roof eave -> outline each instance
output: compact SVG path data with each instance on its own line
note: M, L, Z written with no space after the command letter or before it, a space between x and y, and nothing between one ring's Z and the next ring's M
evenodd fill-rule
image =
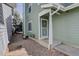
M58 6L60 6L60 10L63 11L64 10L63 6L57 3L50 3L52 4L49 3L47 4L41 5L41 8L45 9L52 8L58 8Z
M66 8L65 6L63 11L65 11L78 7L79 5L78 3L75 3L67 7Z
M79 3L75 3L67 7L65 7L58 3L53 3L51 4L46 4L41 6L41 8L50 8L55 7L56 9L59 5L60 7L61 12L62 11L66 11L74 8L79 6Z

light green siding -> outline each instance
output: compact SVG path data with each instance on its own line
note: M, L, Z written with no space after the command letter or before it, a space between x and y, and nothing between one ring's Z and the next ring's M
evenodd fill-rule
M75 8L67 12L63 12L59 15L56 15L56 14L52 16L53 20L53 36L54 34L53 38L54 36L54 40L64 41L62 42L72 45L78 46L79 48L78 44L79 46L79 8ZM32 34L35 34L35 37L38 38L38 15L40 11L42 11L41 7L39 6L41 5L33 4L32 3L31 9L31 13L28 12L29 7L28 9L27 5L27 3L25 7L26 7L25 11L26 10L25 14L26 18L25 17L26 22L25 20L26 24L24 25L26 25L25 30L26 35L29 35L30 34L27 29L27 22L30 20L32 20Z
M79 8L74 8L76 9L71 10L68 12L63 13L60 15L54 15L53 18L53 24L54 34L53 32L54 36L54 39L62 41L68 44L75 45L79 47L78 44L79 46Z
M26 8L26 35L29 35L30 34L27 29L27 22L30 20L32 20L32 34L34 34L37 39L38 37L38 15L41 10L42 12L41 6L35 3L33 4L32 4L31 8L31 12L30 14L28 10L30 9L27 7Z

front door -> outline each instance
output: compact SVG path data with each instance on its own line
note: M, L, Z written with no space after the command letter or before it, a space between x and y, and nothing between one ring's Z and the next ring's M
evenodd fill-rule
M47 38L48 38L48 20L46 19L41 19L41 37L42 39Z

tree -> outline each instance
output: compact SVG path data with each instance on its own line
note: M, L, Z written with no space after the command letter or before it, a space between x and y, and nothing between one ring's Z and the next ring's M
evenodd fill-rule
M18 32L22 31L22 19L20 13L16 11L14 11L14 13L13 17L14 15L13 20L13 25L14 31L12 32Z
M22 22L21 19L20 14L16 11L15 10L14 15L13 23L14 25L18 25Z

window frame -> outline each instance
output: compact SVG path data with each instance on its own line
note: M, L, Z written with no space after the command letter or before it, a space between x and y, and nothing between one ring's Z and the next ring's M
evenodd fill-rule
M28 7L28 11L30 14L32 10L32 3L30 3ZM30 8L30 12L29 11Z
M28 20L27 27L28 32L32 32L32 20L30 20L29 22ZM28 28L29 24L30 22L31 24L31 30L29 30L29 26Z
M31 13L31 6L29 6L29 8L28 12Z

